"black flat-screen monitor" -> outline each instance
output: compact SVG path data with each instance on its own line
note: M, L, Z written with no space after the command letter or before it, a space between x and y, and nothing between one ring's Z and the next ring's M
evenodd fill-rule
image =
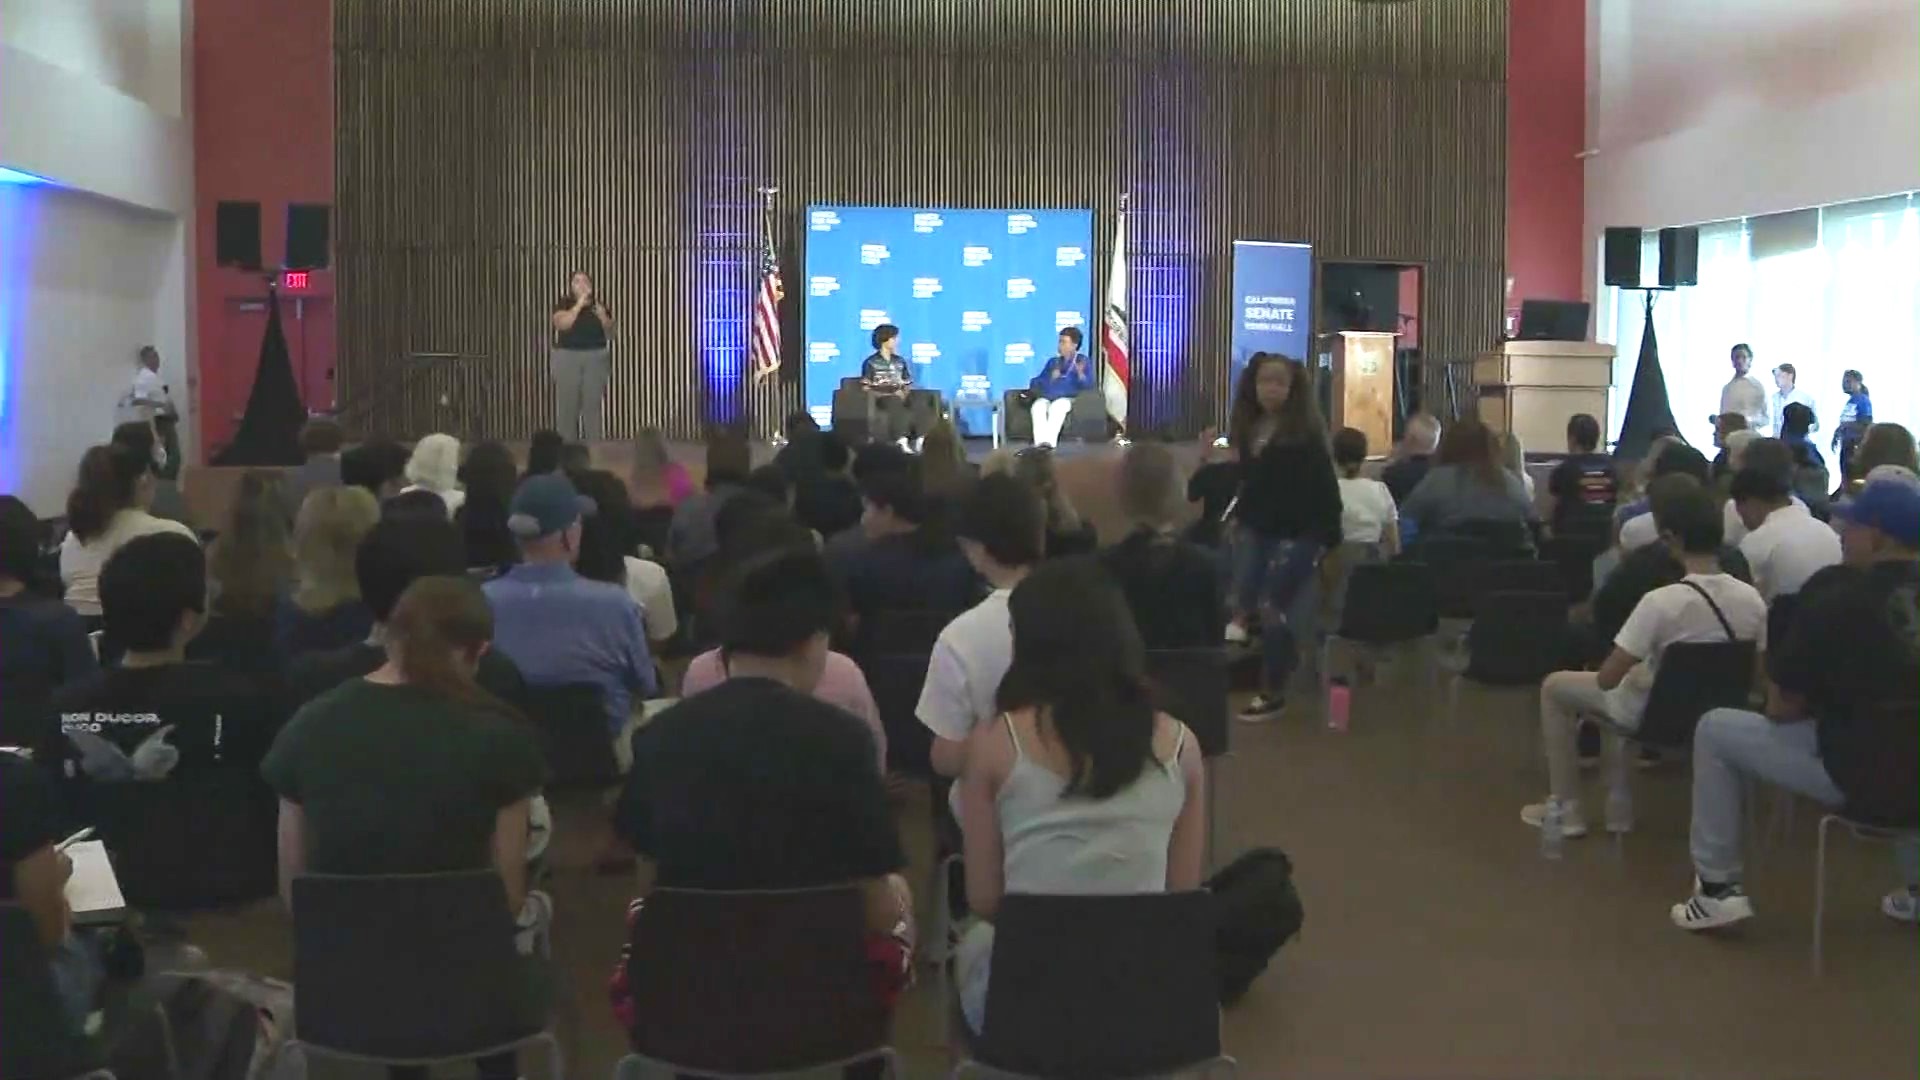
M1590 304L1584 301L1560 300L1525 300L1522 304L1516 339L1521 340L1586 341L1590 309Z

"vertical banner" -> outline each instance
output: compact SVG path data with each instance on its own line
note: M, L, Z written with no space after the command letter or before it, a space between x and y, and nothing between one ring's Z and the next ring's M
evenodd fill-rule
M1313 253L1309 244L1250 240L1233 241L1233 290L1231 387L1250 357L1258 352L1280 353L1299 361L1308 360L1313 280Z

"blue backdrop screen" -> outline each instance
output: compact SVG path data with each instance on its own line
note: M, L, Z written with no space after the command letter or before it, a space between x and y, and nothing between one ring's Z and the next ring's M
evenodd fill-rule
M843 377L857 376L871 348L871 329L887 322L901 327L900 354L908 359L916 386L940 391L952 402L965 391L998 399L1007 389L1024 388L1054 352L1059 329L1076 325L1086 334L1092 305L1092 211L893 208L819 205L809 208L805 264L806 401L810 412L823 426L831 424L831 398ZM957 414L963 427L978 435L987 433L988 413L962 408ZM1081 348L1091 357L1095 343L1088 341Z

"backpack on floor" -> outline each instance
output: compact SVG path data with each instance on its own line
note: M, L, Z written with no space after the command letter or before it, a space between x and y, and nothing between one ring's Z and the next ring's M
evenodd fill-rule
M1275 848L1256 848L1240 855L1206 882L1215 900L1217 966L1220 1002L1225 1006L1237 1002L1279 949L1300 931L1305 917L1302 903L1292 881L1292 867L1287 855Z
M167 1022L167 1045L117 1047L113 1054L116 1064L149 1060L162 1067L144 1075L175 1075L181 1080L271 1080L281 1074L283 1059L279 1051L293 1029L293 990L288 983L242 972L217 970L188 974L161 974L152 977L158 1002ZM165 1066L171 1056L178 1072Z

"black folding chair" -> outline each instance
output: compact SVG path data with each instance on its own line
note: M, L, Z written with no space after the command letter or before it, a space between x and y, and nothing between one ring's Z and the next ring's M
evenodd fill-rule
M1346 601L1339 627L1323 641L1320 667L1323 681L1331 677L1334 645L1354 646L1373 652L1389 646L1415 642L1434 634L1440 625L1434 571L1426 563L1397 562L1354 565L1347 582Z
M1662 749L1690 749L1698 722L1707 711L1717 708L1747 708L1756 673L1756 647L1752 641L1675 643L1661 652L1658 668L1638 725L1630 727L1603 716L1591 717L1609 731L1627 740Z
M1583 602L1590 598L1594 590L1593 563L1610 544L1605 533L1574 532L1556 535L1544 541L1541 547L1541 559L1557 567L1561 578L1562 587L1572 603Z
M1206 775L1207 854L1206 865L1212 868L1215 849L1217 785L1214 764L1216 759L1230 752L1230 698L1231 680L1228 655L1223 648L1147 650L1146 667L1148 678L1161 697L1160 705L1166 712L1186 725L1194 734L1202 753Z
M291 1055L330 1058L364 1064L430 1067L545 1046L551 1078L566 1076L559 1043L548 1027L552 1011L534 961L516 952L514 923L498 873L485 869L420 875L303 875L293 881L294 979L298 1008L296 1037L285 1045Z
M890 1045L891 1012L876 994L866 957L866 900L857 884L808 889L726 892L656 888L633 923L627 979L633 1002L632 1054L622 1061L616 1075L627 1078L650 1068L671 1075L723 1078L787 1075L877 1060L886 1076L895 1075L894 1053Z
M996 918L984 1028L954 1076L988 1078L1145 1078L1187 1073L1235 1075L1238 1063L1223 1053L1220 1038L1213 896L1205 891L1105 896L1047 896L1016 894L1005 897Z
M114 858L116 875L130 907L153 911L193 911L249 902L273 896L277 889L277 798L251 765L184 767L165 780L80 784L74 788L82 819L94 825Z
M551 790L603 789L618 784L620 773L602 690L595 684L578 683L528 687L527 713L538 731L548 761Z
M1460 685L1467 681L1495 687L1536 686L1549 674L1560 669L1569 646L1565 596L1556 590L1549 592L1492 591L1476 599L1475 616L1467 633L1465 663L1450 686L1449 717L1456 715Z

